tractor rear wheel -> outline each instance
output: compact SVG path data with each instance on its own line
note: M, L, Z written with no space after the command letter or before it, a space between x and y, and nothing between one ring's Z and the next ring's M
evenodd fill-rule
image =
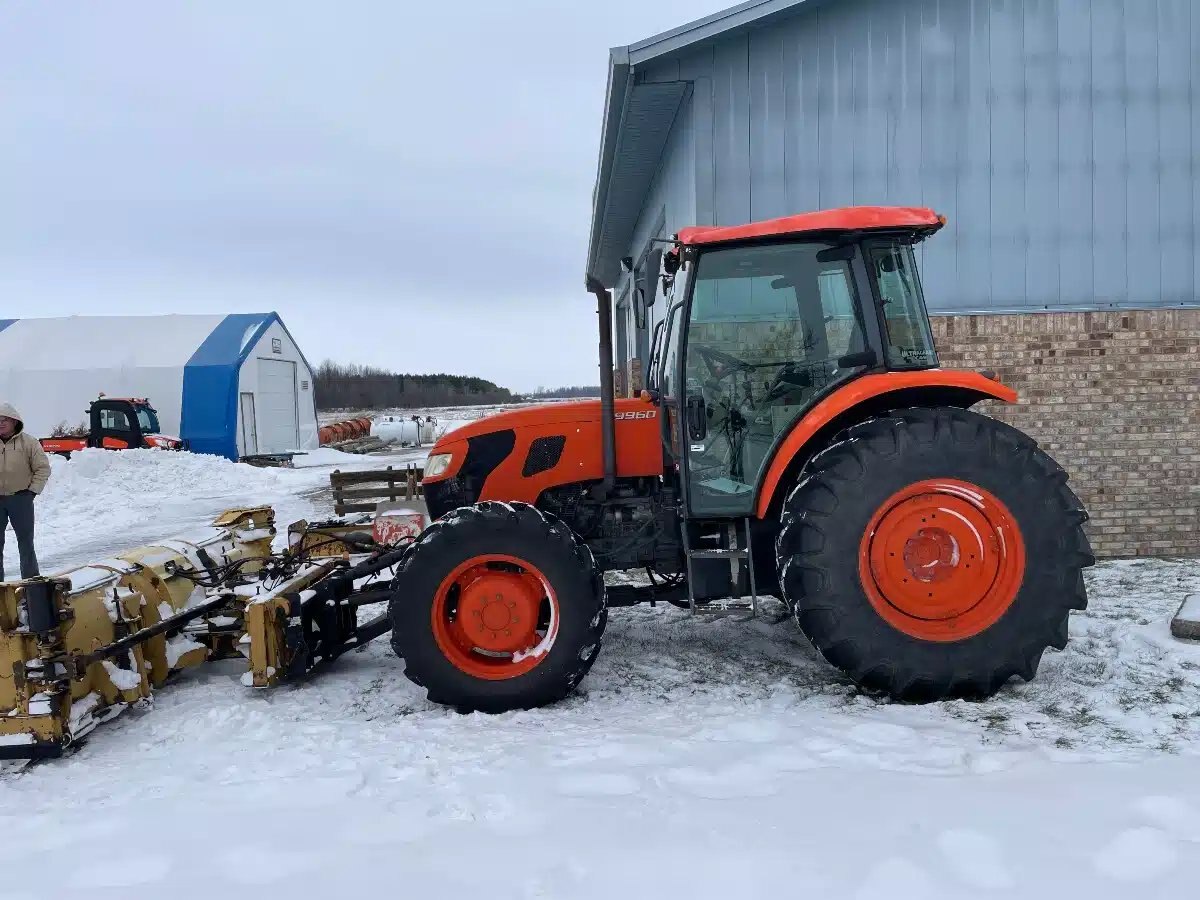
M578 685L595 661L607 619L605 586L590 550L557 518L525 503L484 502L452 512L430 526L404 558L394 580L389 610L393 649L405 661L405 676L426 689L429 700L465 711L498 712L542 706L562 699Z
M1082 569L1095 561L1082 527L1088 515L1067 485L1067 474L1026 435L994 419L962 409L916 407L857 424L809 462L785 505L775 551L782 589L802 630L829 662L848 673L857 684L901 700L922 701L992 695L1014 674L1031 681L1047 645L1061 650L1067 643L1069 611L1087 607Z

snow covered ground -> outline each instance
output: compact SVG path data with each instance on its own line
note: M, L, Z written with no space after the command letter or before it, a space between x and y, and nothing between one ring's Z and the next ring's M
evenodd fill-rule
M902 706L862 696L814 652L791 622L696 620L674 608L613 610L601 657L575 697L554 708L495 717L458 715L427 703L383 640L305 683L258 694L242 687L233 663L191 672L156 695L154 709L103 725L72 757L0 774L0 898L261 897L732 898L1146 898L1195 896L1200 840L1200 647L1171 639L1166 624L1186 594L1200 591L1197 560L1102 563L1089 573L1091 609L1073 617L1068 649L1047 654L1036 682L1011 684L989 702ZM307 469L268 470L150 452L86 454L55 466L55 479L39 507L43 556L78 562L195 524L230 503L275 502L281 521L329 511L320 489L334 465L378 466L379 457L315 458Z

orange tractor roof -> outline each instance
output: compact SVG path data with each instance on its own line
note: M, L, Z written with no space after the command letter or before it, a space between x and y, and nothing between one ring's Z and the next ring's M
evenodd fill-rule
M817 232L850 231L897 228L941 228L946 219L926 207L858 206L810 212L736 226L694 226L681 229L678 234L679 243L686 245L714 244L760 238L787 236Z

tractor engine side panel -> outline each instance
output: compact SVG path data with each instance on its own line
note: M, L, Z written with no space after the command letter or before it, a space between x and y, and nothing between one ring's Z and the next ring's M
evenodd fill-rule
M470 436L461 440L439 443L434 452L451 452L455 458L446 477L422 482L431 518L436 518L457 507L484 500L536 502L546 490L566 485L599 480L604 476L599 418L577 421L529 424ZM663 455L657 408L639 404L638 418L619 409L616 425L617 478L660 477L663 470Z

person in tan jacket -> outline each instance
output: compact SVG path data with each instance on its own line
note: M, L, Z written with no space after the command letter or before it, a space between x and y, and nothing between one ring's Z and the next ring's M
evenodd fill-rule
M52 469L39 440L23 432L22 416L9 403L0 403L0 582L4 581L3 551L6 530L10 520L17 538L22 580L40 575L34 547L34 498L44 490Z

